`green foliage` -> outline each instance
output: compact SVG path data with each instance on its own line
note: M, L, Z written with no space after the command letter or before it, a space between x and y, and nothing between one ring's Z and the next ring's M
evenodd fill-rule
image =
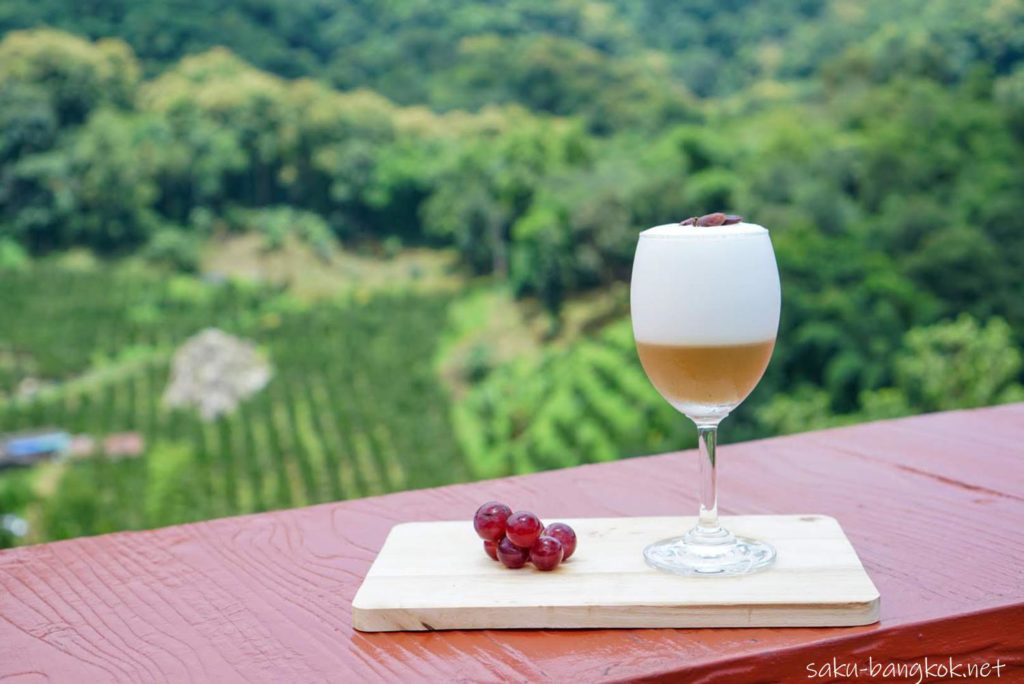
M388 294L303 307L260 289L250 291L230 284L211 285L183 276L170 279L131 268L70 272L42 262L24 273L0 274L7 314L21 323L0 335L0 349L32 353L0 378L5 395L27 375L64 382L31 398L0 397L0 414L5 432L51 424L99 438L114 432L139 431L148 446L141 458L115 460L101 455L65 464L52 491L38 503L17 470L0 472L0 509L38 512L37 540L156 526L466 480L469 473L449 427L449 400L432 367L450 303L450 295ZM269 386L230 415L205 424L195 413L168 409L162 402L172 346L209 324L255 339L271 358L275 375ZM90 351L122 350L117 358L90 358ZM25 311L48 311L47 317L24 316ZM135 355L123 350L148 341ZM44 281L49 287L32 289L31 283ZM50 288L61 289L63 297L54 297ZM80 342L69 349L68 336Z
M594 117L579 121L545 118L515 107L439 115L420 109L398 107L370 92L340 93L310 81L288 81L254 68L223 48L191 56L137 88L136 103L98 100L80 127L61 137L34 90L54 87L40 75L38 83L19 76L7 111L15 133L5 148L10 159L0 174L0 231L37 253L82 244L106 252L133 248L170 223L201 233L223 217L229 225L252 222L273 248L294 230L328 258L332 233L347 239L399 237L406 244L453 244L470 272L506 276L517 294L538 297L556 317L567 296L628 277L634 233L650 224L713 207L742 209L775 229L801 351L796 380L825 385L845 410L853 407L859 392L886 383L890 370L873 360L897 345L902 329L958 311L1024 321L1024 286L1015 275L1016 256L1024 246L1013 227L1024 206L1011 181L1020 170L1024 147L1014 128L1013 70L996 84L965 75L954 89L933 80L950 78L921 67L908 75L870 75L868 91L854 83L854 67L835 66L845 79L820 92L753 90L719 108L705 108L705 122L664 128L680 116L615 124L612 137L594 138ZM459 49L483 51L502 64L478 67L512 77L521 68L521 85L492 98L483 86L453 88L449 97L465 94L579 115L584 97L574 97L572 78L554 69L551 91L573 98L570 104L539 105L519 90L544 84L532 65L537 55L499 49L506 39L534 46L532 37L469 36ZM110 47L52 33L8 35L3 48L21 56L26 36L34 36L61 73L72 68L63 40L101 66ZM570 65L581 54L598 61L599 47L572 47L566 38L537 38L538 52ZM863 311L872 312L871 337L850 332ZM880 27L868 47L905 40ZM611 90L611 99L657 106L652 99ZM865 282L856 302L844 296L854 280ZM837 264L827 256L839 247L852 258ZM163 234L152 246L169 247Z
M1024 134L1024 64L1016 67L1012 73L997 80L993 88L994 99L1004 107L1017 135Z
M12 353L17 362L7 369L0 365L0 393L6 394L14 390L20 379L30 376L52 380L64 380L86 370L96 356L113 357L131 345L162 349L213 322L232 332L249 323L245 320L269 302L270 293L227 283L217 287L207 286L187 276L172 276L153 269L109 268L102 264L76 268L58 265L48 258L12 272L0 272L4 316L19 324L6 326L0 337L0 349Z
M265 250L273 251L281 248L289 235L294 235L312 248L320 258L328 260L331 256L336 243L328 225L318 214L297 210L288 206L280 206L257 209L235 209L228 212L227 223L233 230L253 230L263 237Z
M196 237L177 229L163 229L155 233L150 239L142 253L145 258L153 263L168 267L172 270L191 273L198 271L200 256L200 243Z
M94 43L59 31L41 30L11 32L0 44L0 90L17 85L26 85L35 89L52 110L59 126L82 124L92 111L103 105L119 107L131 105L140 73L133 52L124 42L114 39L104 39Z
M759 408L756 414L757 421L773 434L788 434L816 430L834 426L845 421L837 417L831 403L829 395L826 391L805 385L790 392L774 396Z
M0 129L5 133L0 139L0 162L7 163L24 155L49 149L56 141L59 125L56 113L43 88L35 84L15 81L0 83Z
M146 486L142 494L145 520L148 527L153 527L194 521L200 519L204 503L202 493L196 486L195 473L200 466L188 444L163 442L155 445L147 450L145 462L146 472Z
M42 529L34 532L50 540L63 539L128 529L140 529L144 522L141 507L143 500L138 494L145 488L145 470L142 462L115 462L102 456L83 462L70 464L61 474L58 491L42 500L39 518ZM97 483L107 483L98 488Z
M0 511L7 513L23 511L37 500L37 496L34 490L33 483L34 473L28 469L19 469L5 472L0 476ZM0 550L14 545L18 539L6 530L0 529Z
M482 344L476 344L469 351L464 366L464 379L470 383L477 383L484 379L493 369L494 365L490 348Z
M126 3L105 7L55 0L8 0L0 14L0 32L46 24L94 38L116 35L131 45L152 74L187 56L221 44L261 68L285 77L314 76L346 89L372 88L401 103L475 105L482 95L512 97L541 109L552 105L577 107L570 113L620 106L645 118L659 110L673 81L702 96L729 94L760 81L813 76L824 64L839 61L877 79L896 73L939 74L951 79L967 78L974 64L989 63L1000 74L1008 72L1024 51L1020 3L949 0L863 0L856 2L822 2L818 0L761 0L757 2L626 0L595 2L532 0L486 3L463 0L402 0L385 4L210 0L202 4ZM643 99L652 102L648 113L638 105Z
M10 398L27 377L68 384L3 406L4 430L55 423L94 433L139 428L154 446L143 462L97 459L67 465L54 499L36 504L47 537L135 527L445 482L605 459L683 446L687 429L642 377L624 321L507 364L482 343L466 351L466 394L452 407L427 361L437 356L450 296L371 298L313 306L234 282L215 287L187 274L198 269L201 241L227 230L254 230L271 250L293 236L310 244L331 268L338 240L391 256L406 246L454 246L463 270L540 303L559 332L566 302L628 280L637 231L713 209L736 211L771 228L784 291L783 319L773 362L757 391L729 421L730 440L1021 398L1024 327L1024 65L1024 10L1019 2L770 0L747 2L401 0L384 4L296 2L127 3L115 10L61 0L9 0L0 11L0 282L7 325L0 337L0 390ZM158 398L170 346L210 323L257 338L280 370L269 391L213 426L161 408ZM149 268L109 269L108 257L140 250ZM85 36L33 28L44 22Z
M455 406L452 421L475 477L482 478L616 459L621 457L681 448L694 443L695 433L687 421L658 396L639 367L628 322L622 321L608 328L599 338L580 343L567 350L553 350L539 359L505 365L491 372Z
M160 220L152 206L157 194L153 173L155 148L140 120L119 112L102 110L88 120L74 136L52 150L23 157L12 164L0 180L0 197L5 200L0 216L10 222L4 227L14 237L36 252L76 245L88 245L104 251L119 251L142 244Z
M972 316L964 314L954 320L913 328L904 335L900 349L893 356L893 386L861 391L857 410L837 415L834 398L827 391L808 385L773 397L758 409L756 419L767 432L780 433L807 431L835 425L898 417L918 412L978 407L1024 399L1024 387L1018 381L1022 365L1022 355L1014 342L1010 328L1003 319L993 318L981 327Z
M585 114L594 129L640 124L656 125L689 112L684 88L673 84L665 60L647 54L642 35L629 27L606 5L544 0L519 0L506 6L450 0L405 0L390 4L289 2L262 0L242 4L220 0L189 7L130 2L109 13L56 0L13 0L9 9L0 16L0 30L46 23L93 37L121 34L155 74L184 57L222 45L263 69L286 77L317 76L347 90L367 86L403 104L424 103L442 109L457 107L476 108L496 102L519 102L537 110L561 114Z
M495 34L482 34L459 42L456 61L449 73L441 75L430 99L431 103L442 108L477 109L487 104L516 102L532 110L554 114L583 116L592 131L603 133L629 128L654 128L694 117L694 111L683 88L675 83L663 62L622 59L611 61L599 51L572 38L537 36L508 38Z
M1014 343L1011 330L1005 321L995 318L980 326L971 316L961 315L955 321L911 330L906 334L904 347L894 360L896 384L907 395L907 404L925 410L937 410L974 407L1003 402L1020 396L1022 387L1015 382L1022 368L1022 354Z
M30 260L28 255L20 244L9 238L0 238L0 270L19 270L25 268L28 264Z

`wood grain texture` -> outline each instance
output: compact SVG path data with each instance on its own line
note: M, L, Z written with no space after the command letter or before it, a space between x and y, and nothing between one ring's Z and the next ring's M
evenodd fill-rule
M806 663L826 657L917 659L926 655L977 661L1002 659L1004 682L1024 679L1024 533L1024 403L987 409L946 413L719 447L723 512L794 514L812 511L838 518L882 596L881 622L850 628L596 630L577 632L534 630L363 634L351 628L351 600L391 527L400 522L467 518L483 499L497 498L556 517L688 514L694 510L695 452L642 458L521 477L405 493L136 533L123 533L0 552L0 682L141 682L582 681L660 680L698 682L807 681Z
M632 517L567 519L578 535L579 547L571 559L552 572L540 572L529 566L513 572L486 556L471 525L464 521L405 523L393 527L353 601L353 627L366 632L413 630L541 628L546 629L613 628L769 627L850 626L877 622L879 595L837 521L829 516L794 515L786 516L725 516L721 522L735 534L772 543L779 556L769 570L743 577L711 578L673 576L648 567L641 556L646 544L680 534L697 523L694 517Z

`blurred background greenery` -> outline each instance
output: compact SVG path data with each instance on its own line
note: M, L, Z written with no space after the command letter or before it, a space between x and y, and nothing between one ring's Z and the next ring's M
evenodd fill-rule
M929 411L1024 399L1020 345L1024 335L1024 5L1020 0L683 0L511 0L500 2L453 0L209 0L205 2L6 0L0 10L0 426L7 442L0 487L0 546L158 525L612 459L691 446L691 428L651 390L635 356L628 322L627 285L636 232L646 227L722 208L770 227L782 275L785 301L778 347L764 382L727 423L726 438L737 440ZM208 326L254 342L274 373L265 387L215 418L163 401L176 347Z

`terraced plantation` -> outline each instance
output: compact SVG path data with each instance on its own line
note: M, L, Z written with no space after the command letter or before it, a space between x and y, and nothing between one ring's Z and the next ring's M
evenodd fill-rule
M475 475L497 477L513 472L522 473L676 449L694 440L693 430L669 405L658 397L637 362L629 322L624 320L610 326L594 339L580 341L566 348L549 350L541 359L525 359L498 369L457 404L454 414L454 424Z
M97 437L131 430L143 434L147 446L142 458L116 460L102 456L0 471L0 513L15 509L29 519L35 540L152 526L434 485L470 477L450 427L448 399L433 370L437 339L444 327L448 294L389 294L304 306L265 289L161 279L141 273L108 273L37 266L28 272L0 276L7 309L0 345L4 357L2 419L3 432L49 427ZM162 403L173 345L210 324L252 339L265 348L275 372L268 386L228 416L204 423L193 410L169 410ZM61 379L24 398L24 378Z
M692 440L687 424L654 392L637 363L628 321L621 320L584 339L566 339L474 372L463 387L454 388L444 379L458 335L499 336L510 331L483 333L458 318L456 302L477 301L472 287L451 291L394 290L352 293L328 300L300 301L274 288L164 275L127 266L74 268L41 261L22 272L0 273L5 323L0 332L0 433L53 429L92 438L97 451L90 456L41 462L30 467L0 469L0 514L14 513L28 520L31 531L21 542L142 528L573 465L678 448ZM171 409L163 401L174 351L189 337L211 325L256 343L269 360L274 374L266 387L220 418L204 422L194 408ZM104 437L137 432L145 444L139 458L104 451ZM483 300L501 316L500 297Z

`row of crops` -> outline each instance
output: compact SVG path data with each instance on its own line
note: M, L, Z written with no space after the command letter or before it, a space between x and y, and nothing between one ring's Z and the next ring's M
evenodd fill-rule
M628 321L621 321L606 328L598 337L548 352L540 359L527 359L497 369L454 407L453 421L473 473L479 477L493 477L616 459L622 457L678 449L692 444L696 436L691 425L656 394L637 361Z
M689 424L656 395L637 363L628 322L614 323L598 335L495 367L453 402L436 371L454 294L390 293L303 304L267 288L172 277L126 269L84 271L37 263L25 272L0 274L5 322L0 335L0 433L51 427L96 438L119 432L140 432L146 444L142 458L114 459L101 453L84 459L0 471L0 514L13 511L29 518L33 541L164 525L607 460L683 447L694 440ZM268 356L275 372L269 385L228 415L207 423L193 410L170 409L162 402L174 349L189 336L211 325L256 341ZM30 396L24 389L25 378L38 378L45 385Z
M78 378L29 399L6 398L0 406L1 432L47 427L96 436L135 430L144 436L147 447L143 458L114 461L102 455L59 465L54 483L32 483L38 499L27 504L36 539L53 539L123 529L144 528L206 518L362 496L464 480L471 476L450 428L449 401L432 368L438 338L444 327L449 294L394 294L301 307L270 292L225 285L175 284L137 274L80 273L34 267L34 280L24 273L0 276L21 326L0 333L0 346L21 363L7 368L4 388L9 395L30 370L45 379ZM169 410L162 403L173 345L210 324L254 338L269 356L275 373L268 387L227 416L205 423L191 410ZM0 512L4 512L4 479L9 499L23 496L29 477L22 471L0 471Z
M271 290L231 283L214 286L183 276L161 276L134 268L103 269L99 267L73 268L43 263L20 271L0 273L3 324L0 328L0 393L11 393L24 378L62 379L79 373L105 359L114 359L133 347L173 344L206 325L215 324L230 331L251 326L252 320L273 298Z

